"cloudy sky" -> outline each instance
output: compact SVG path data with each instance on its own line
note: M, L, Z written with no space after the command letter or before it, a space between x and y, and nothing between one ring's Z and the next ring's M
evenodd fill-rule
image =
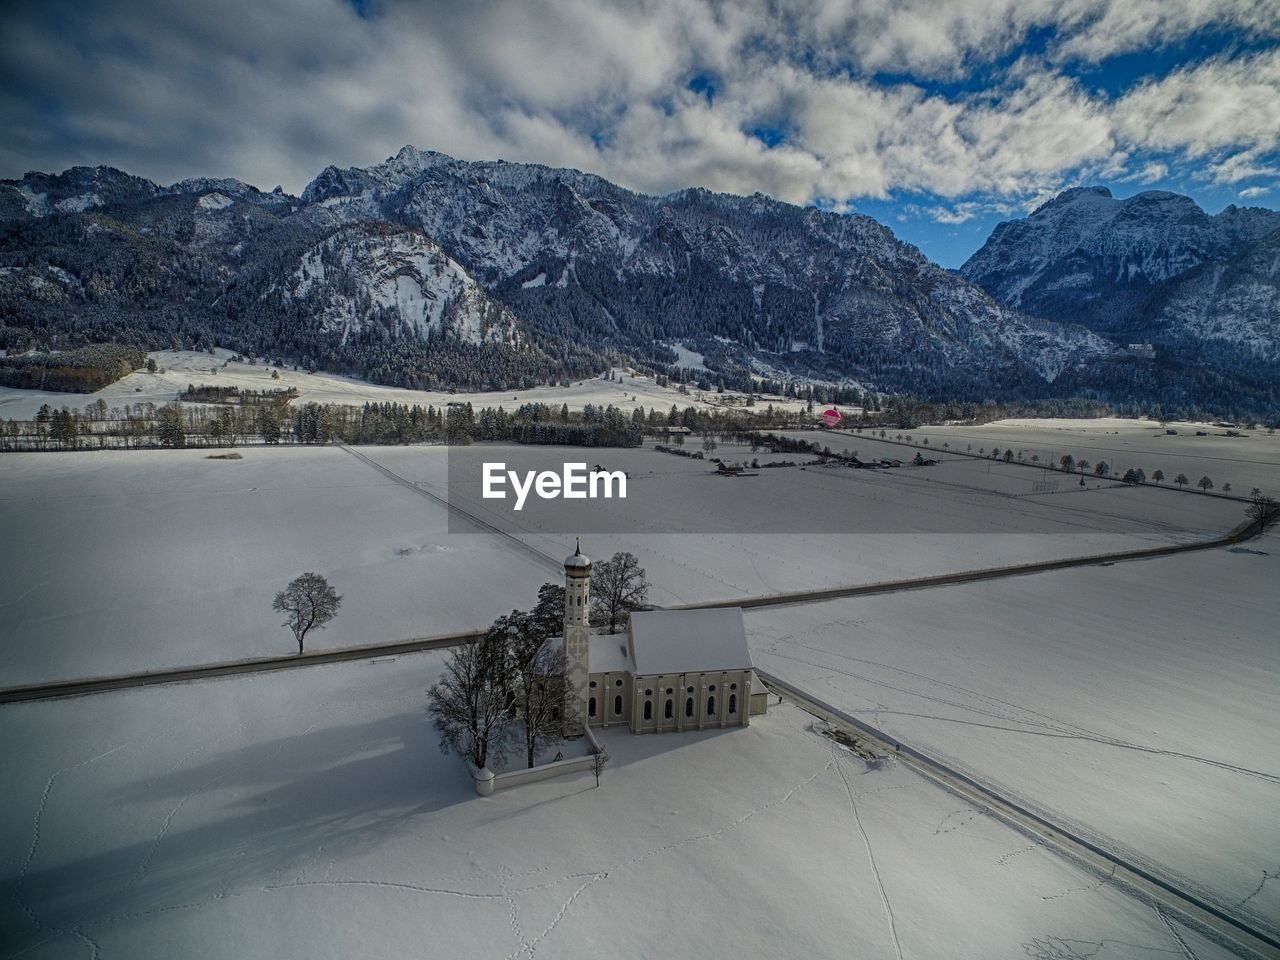
M1280 206L1280 0L734 0L187 0L6 0L0 52L0 178L80 164L110 164L164 183L196 175L227 176L298 192L325 164L368 166L408 143L469 159L502 158L576 167L651 193L694 185L872 214L941 263L957 266L993 228L1067 185L1106 183L1119 197L1154 188L1187 192L1213 213L1230 203Z

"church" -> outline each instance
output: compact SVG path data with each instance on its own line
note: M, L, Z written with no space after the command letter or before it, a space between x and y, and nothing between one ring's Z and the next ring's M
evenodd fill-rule
M629 629L621 634L593 633L589 625L591 563L578 547L565 561L566 581L564 631L566 705L563 715L566 737L582 736L585 727L625 726L634 733L662 733L749 725L751 716L766 713L768 693L755 676L746 639L741 607L632 612Z

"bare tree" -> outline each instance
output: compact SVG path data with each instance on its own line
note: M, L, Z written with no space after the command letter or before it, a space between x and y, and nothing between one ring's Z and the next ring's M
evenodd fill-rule
M1263 495L1255 488L1252 502L1246 511L1248 516L1259 523L1260 532L1264 530L1280 516L1280 506L1273 498Z
M1153 472L1152 479L1157 485L1165 479L1165 476L1162 470L1158 469Z
M1175 478L1173 482L1181 488L1190 482L1185 473L1179 473Z
M504 674L506 653L503 633L492 628L485 635L451 651L445 665L442 677L428 692L429 711L436 729L439 733L441 751L447 753L451 751L481 769L491 763L500 764L506 757L514 720Z
M528 613L513 611L511 615L498 619L490 630L502 635L506 656L505 681L515 698L515 712L522 723L527 766L533 768L540 747L559 739L562 724L561 715L565 693L564 681L565 661L563 646L552 640L561 632L553 626L547 630L547 622L535 612Z
M596 780L595 787L599 787L601 773L611 758L609 754L601 747L593 751L592 758L592 770Z
M617 553L611 558L596 565L593 569L591 579L591 593L593 612L599 621L608 622L610 634L615 632L619 623L624 622L631 611L646 604L648 584L644 571L633 554L624 551Z
M1212 480L1207 475L1200 478L1196 485L1204 492L1207 493L1214 485Z
M304 652L304 639L309 630L322 628L334 617L343 600L320 574L306 572L291 581L284 591L277 593L274 599L273 608L288 615L284 625L290 627L297 641L299 655Z

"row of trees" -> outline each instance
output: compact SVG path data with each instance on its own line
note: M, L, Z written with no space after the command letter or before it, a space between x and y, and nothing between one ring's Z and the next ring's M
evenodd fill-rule
M487 441L605 447L638 446L646 434L658 433L666 426L683 426L702 435L745 435L750 428L805 426L804 414L770 406L752 411L671 406L668 411L638 406L628 413L615 406L586 404L581 411L571 411L567 404L523 403L510 412L504 407L474 408L471 402L444 406L367 402L360 406L291 402L296 394L287 390L261 392L189 387L185 395L196 402L177 401L160 406L147 402L110 407L101 398L81 409L43 405L33 420L0 422L0 449L58 449L208 446L234 446L247 443L325 443L337 440L352 444L468 443Z
M774 452L808 452L823 457L857 461L858 453L847 448L837 454L829 445L823 446L814 441L770 434L754 434L748 437L753 452L766 442ZM1046 462L1043 466L1047 469L1058 469L1066 473L1078 472L1082 479L1087 472L1100 479L1114 476L1112 465L1103 459L1095 464L1084 458L1078 460L1068 453L1060 457L1057 464ZM1014 462L1015 454L1013 449L994 448L989 451L984 447L978 450L976 455L1009 463ZM1124 484L1139 485L1148 483L1148 474L1140 467L1128 468L1119 478ZM1205 494L1215 489L1215 483L1211 477L1204 475L1194 484ZM1179 472L1171 481L1181 489L1192 481L1185 473ZM1157 469L1149 476L1152 483L1159 485L1167 479L1163 470ZM1265 498L1258 488L1253 488L1248 495L1254 504ZM891 438L897 441L910 444L914 442L911 435L898 433ZM1234 488L1230 482L1224 482L1220 489L1222 496L1231 496ZM913 461L917 466L927 462L919 451ZM1030 463L1039 464L1040 455L1032 454ZM1025 462L1022 451L1017 451L1017 460L1020 464ZM943 443L936 449L949 451L950 443ZM967 445L966 455L974 455L972 445ZM878 434L880 438L888 438L885 430L881 429ZM924 438L920 445L929 446L929 438ZM708 449L714 449L713 442Z
M115 408L101 416L98 400L83 410L70 408L50 409L46 403L33 421L11 420L0 422L0 449L18 450L183 447L225 447L254 442L273 444L290 439L286 398L234 406L186 404L177 401L159 406L149 402Z

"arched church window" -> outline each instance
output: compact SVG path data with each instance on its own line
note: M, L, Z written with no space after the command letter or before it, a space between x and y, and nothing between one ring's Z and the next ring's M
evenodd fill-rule
M618 717L622 716L623 708L623 699L621 695L617 695L614 700L614 715Z
M694 715L694 698L691 696L686 699L685 710L685 716L691 719Z
M707 716L715 716L715 695L708 696L707 705Z
M728 710L730 714L736 714L737 710L737 697L736 693L731 693L729 697L728 706Z
M589 698L588 713L589 717L594 718L597 712L597 701L594 696Z
M665 709L664 713L665 719L673 719L673 701L671 698L667 698L665 702Z
M643 716L646 721L652 720L652 700L645 700Z

